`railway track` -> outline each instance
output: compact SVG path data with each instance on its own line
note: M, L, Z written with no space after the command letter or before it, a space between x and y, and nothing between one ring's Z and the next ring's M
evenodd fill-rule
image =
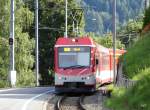
M58 95L54 95L49 101L47 105L47 109L45 110L111 110L106 107L105 108L104 102L108 97L104 95L103 94L100 90L95 93L93 94L87 94L83 96L81 94L63 95L65 94Z
M62 95L61 99L60 97L56 103L55 108L55 110L86 110L83 105L84 96L80 96L72 97L64 95L63 97Z

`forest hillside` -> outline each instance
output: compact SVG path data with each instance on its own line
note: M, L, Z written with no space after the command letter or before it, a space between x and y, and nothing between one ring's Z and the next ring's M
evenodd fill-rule
M85 1L77 0L81 2L80 4L82 4L82 7L84 7L85 21L86 19L85 31L88 32L95 32L97 34L101 34L106 33L112 30L112 12L113 8L112 7L112 0L83 0ZM117 0L117 21L118 27L121 26L122 26L131 19L138 19L136 18L141 17L144 9L144 1L146 0Z

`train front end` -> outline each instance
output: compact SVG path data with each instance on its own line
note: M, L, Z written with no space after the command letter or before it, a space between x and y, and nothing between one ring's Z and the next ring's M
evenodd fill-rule
M58 92L78 92L82 91L80 92L86 91L84 92L91 91L95 91L96 80L95 77L95 57L94 55L95 47L92 40L90 38L86 37L82 37L80 38L59 38L56 43L55 48L55 90Z

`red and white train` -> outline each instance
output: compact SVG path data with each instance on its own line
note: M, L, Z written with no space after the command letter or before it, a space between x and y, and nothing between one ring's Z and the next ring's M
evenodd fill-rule
M55 49L55 57L54 61L55 65L55 90L59 92L63 91L66 92L71 90L76 91L95 91L96 89L96 84L104 85L105 84L109 84L113 82L115 78L114 79L113 68L113 54L112 49L109 49L95 43L91 38L87 37L78 37L76 38L59 38L56 42ZM118 57L124 53L126 51L122 50L116 50L116 67L117 67L118 61ZM117 72L117 68L116 69Z

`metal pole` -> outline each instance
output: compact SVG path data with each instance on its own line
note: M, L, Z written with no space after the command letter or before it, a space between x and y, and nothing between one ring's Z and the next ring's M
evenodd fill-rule
M10 30L10 37L12 40L12 45L10 45L11 57L11 70L14 70L15 67L14 62L15 64L14 59L14 19L15 21L14 16L14 0L11 0L11 17Z
M149 0L145 0L145 9L148 9L150 4L150 1Z
M66 4L65 11L66 12L65 17L65 37L67 38L68 37L67 28L68 22L67 18L68 14L68 2L69 1L65 0L66 3L64 4Z
M78 20L77 22L77 34L76 38L78 35L79 31Z
M36 15L35 18L36 23L35 24L35 28L36 42L36 86L39 86L39 60L38 56L39 52L38 54L39 50L38 43L38 0L36 0L35 6L36 4L35 8L36 6L35 11Z
M114 77L113 75L114 79L114 83L115 83L116 69L116 62L115 58L116 54L116 0L113 0L113 73Z
M15 41L14 36L14 23L15 19L14 14L14 0L11 0L11 15L10 19L11 17L10 24L10 36L9 40L10 48L10 74L9 72L10 82L12 87L15 87L16 79L15 63L14 52L14 39Z
M75 33L75 24L73 19L73 33Z

